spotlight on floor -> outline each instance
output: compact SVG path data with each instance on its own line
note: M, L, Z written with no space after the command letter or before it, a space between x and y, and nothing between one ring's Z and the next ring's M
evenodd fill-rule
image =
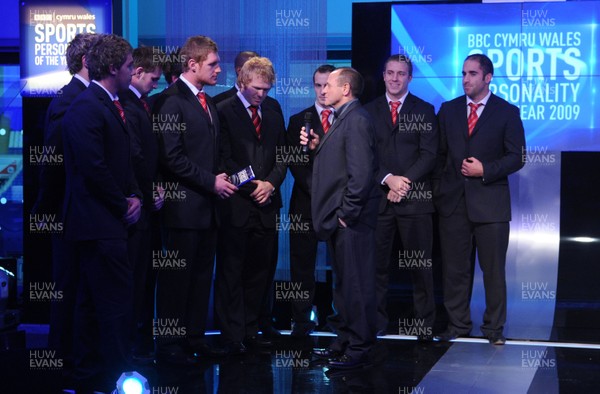
M147 379L136 371L122 373L117 382L117 389L111 394L150 394L150 388Z

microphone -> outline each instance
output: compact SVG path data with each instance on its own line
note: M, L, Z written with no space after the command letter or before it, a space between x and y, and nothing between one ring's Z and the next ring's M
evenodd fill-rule
M305 113L304 118L304 123L305 131L307 132L307 136L308 140L307 144L302 147L302 152L306 154L309 150L309 145L311 141L312 137L310 133L311 127L312 117L313 113L309 111Z

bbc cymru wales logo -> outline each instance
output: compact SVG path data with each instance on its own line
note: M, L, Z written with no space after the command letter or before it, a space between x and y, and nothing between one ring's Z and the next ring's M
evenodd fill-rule
M310 223L302 218L302 214L282 214L284 215L276 214L276 231L280 231L294 233L305 233L309 232L310 228Z
M302 290L302 282L275 282L275 301L305 301L310 300L310 294L308 290Z
M310 160L308 153L303 152L301 146L276 146L276 162L287 166L308 165Z
M524 368L533 368L537 369L544 368L556 368L556 359L549 357L549 353L548 350L521 350L521 366Z
M399 114L398 119L398 132L402 134L424 134L433 132L434 127L433 123L425 120L425 114Z
M296 350L275 350L275 368L292 368L296 369L303 368L308 368L310 364L310 359L302 356L302 351Z
M180 182L153 182L153 198L155 199L161 196L165 202L169 201L174 202L183 202L187 197L187 191L180 189Z
M548 282L521 282L521 296L522 300L532 301L551 300L555 300L556 296L556 291L551 289Z
M544 166L548 166L558 164L556 153L552 153L547 146L531 146L527 147L523 147L521 150L522 158L522 162L527 165Z
M426 254L424 250L400 250L399 253L399 265L398 265L400 269L432 269L432 260L430 257L426 257Z
M161 134L181 134L187 132L187 125L182 119L179 114L158 113L160 114L152 114L152 129L154 133Z
M29 285L29 300L33 302L40 302L59 301L63 300L63 290L57 290L57 286L55 282L31 282Z
M414 336L433 336L433 330L431 326L427 326L424 319L410 318L400 318L398 324L399 329L398 333L399 335Z
M63 359L57 357L57 352L54 350L29 350L29 368L37 370L59 370L63 368L64 364Z
M184 269L188 266L185 258L179 258L179 250L152 250L152 265L153 269Z
M180 319L176 318L160 318L158 319L154 319L153 322L152 332L154 337L169 338L181 338L186 336L187 332L186 327L180 324Z
M36 233L53 234L62 233L64 227L62 222L58 221L56 214L29 214L29 229L30 233Z
M310 19L304 15L304 11L300 9L279 9L275 11L275 26L279 28L286 28L309 27L310 25Z
M63 165L64 159L62 153L57 153L57 146L30 146L29 151L29 161L30 165L47 165L51 166L56 165Z

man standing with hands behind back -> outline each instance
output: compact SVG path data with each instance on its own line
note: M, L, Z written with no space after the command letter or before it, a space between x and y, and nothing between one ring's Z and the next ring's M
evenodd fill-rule
M486 306L481 330L492 345L503 345L506 340L503 333L506 316L506 291L505 266L509 237L509 222L511 218L510 194L508 176L523 167L521 153L525 146L524 131L518 108L491 93L489 86L493 76L493 64L486 55L474 54L467 57L463 64L462 79L465 94L451 101L443 103L438 114L440 130L440 144L438 161L434 175L434 196L439 215L440 240L443 263L444 304L448 314L449 321L447 329L436 339L447 341L469 334L472 328L470 312L470 299L473 279L472 248L475 243L484 281Z
M306 131L301 131L301 144L308 144L315 154L312 178L312 215L314 228L319 239L328 241L332 257L332 265L335 276L333 303L340 320L337 330L338 337L326 349L313 349L313 355L327 360L330 367L344 369L362 367L368 360L368 354L376 340L375 314L376 310L375 287L375 231L380 193L376 179L378 165L374 127L370 116L361 106L357 98L362 92L364 84L362 76L353 68L340 68L330 73L324 91L326 98L325 105L333 107L336 113L335 120L322 140L312 131L312 141L308 141Z
M135 181L130 152L130 141L125 113L116 93L128 88L131 78L133 62L131 45L117 35L108 34L99 36L86 55L89 74L92 80L88 88L78 95L65 115L63 123L63 137L65 160L66 184L64 207L65 238L75 243L80 273L75 314L75 381L83 389L94 383L95 378L115 381L121 372L130 369L129 333L133 288L133 266L128 262L127 247L128 227L137 222L141 211L141 194Z

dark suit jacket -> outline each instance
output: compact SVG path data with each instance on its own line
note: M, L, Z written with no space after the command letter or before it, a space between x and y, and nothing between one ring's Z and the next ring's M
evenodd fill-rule
M398 215L430 213L434 211L432 198L420 198L431 196L432 192L430 178L430 173L434 168L438 145L438 128L434 109L432 105L409 93L405 99L400 111L397 124L392 126L389 106L385 95L378 97L364 107L372 116L376 131L380 164L377 180L379 185L387 174L404 176L411 180L414 189L408 196L414 195L419 198L407 198L396 204L391 203L387 200L388 186L382 185L384 193L380 203L380 212L384 211L388 203Z
M62 122L65 114L72 103L77 96L87 88L79 79L73 77L69 83L61 88L57 96L51 102L46 113L44 137L44 146L54 149L54 155L62 155L64 161L63 136L63 131ZM45 165L41 168L40 177L39 194L32 212L62 214L62 206L65 193L65 170L64 165Z
M283 116L276 106L272 105L265 100L261 106L261 139L257 137L255 129L247 110L237 95L219 103L218 108L221 125L222 136L221 155L223 170L229 174L236 172L251 165L257 180L269 181L276 189L271 198L272 202L262 207L256 205L250 195L256 187L253 183L247 183L240 188L239 192L223 202L221 211L224 220L236 227L241 227L246 224L251 212L258 212L264 226L274 228L276 224L276 215L282 205L282 201L279 188L285 179L287 168L282 159L277 160L278 152L282 152L285 145L285 126Z
M377 151L374 127L370 116L356 99L347 105L335 120L327 133L316 148L312 179L312 211L313 225L319 239L326 240L338 229L338 218L342 218L349 227L362 223L375 229L380 192L376 179L378 168Z
M134 178L130 155L130 140L129 135L116 107L106 92L94 82L77 97L65 115L63 125L63 135L65 155L66 191L64 204L65 232L66 239L76 241L106 239L127 239L127 229L122 219L128 210L127 197L134 193L141 197Z
M441 216L449 216L455 209L463 193L469 218L473 222L491 223L511 221L511 211L508 175L523 167L522 151L525 147L524 131L518 108L492 93L469 139L468 134L466 96L462 96L442 104L438 116L440 131L440 145L438 161L434 175L434 195L437 208ZM482 161L485 175L481 178L464 177L460 171L463 159L472 156Z
M137 228L148 228L149 215L152 211L154 182L157 181L158 163L158 139L152 128L151 116L144 107L141 101L132 90L128 89L119 93L119 98L124 108L127 120L127 126L130 136L132 159L136 180L143 195L144 202L142 215L136 225Z
M166 227L188 229L207 229L214 223L216 197L214 190L215 179L218 168L218 152L220 124L216 107L207 94L206 99L212 118L212 122L197 98L180 78L159 97L153 110L153 128L159 136L159 151L161 167L160 171L165 185L169 185L164 205L162 210ZM176 193L180 199L174 198ZM176 190L171 187L177 185Z
M304 119L307 112L312 113L312 129L322 139L324 134L319 115L315 105L313 105L290 117L286 136L286 140L288 148L286 152L290 157L290 161L288 166L294 178L294 184L292 190L289 209L289 214L301 214L303 219L311 219L311 183L313 167L313 156L309 153L301 153L300 136L300 130L305 124Z

